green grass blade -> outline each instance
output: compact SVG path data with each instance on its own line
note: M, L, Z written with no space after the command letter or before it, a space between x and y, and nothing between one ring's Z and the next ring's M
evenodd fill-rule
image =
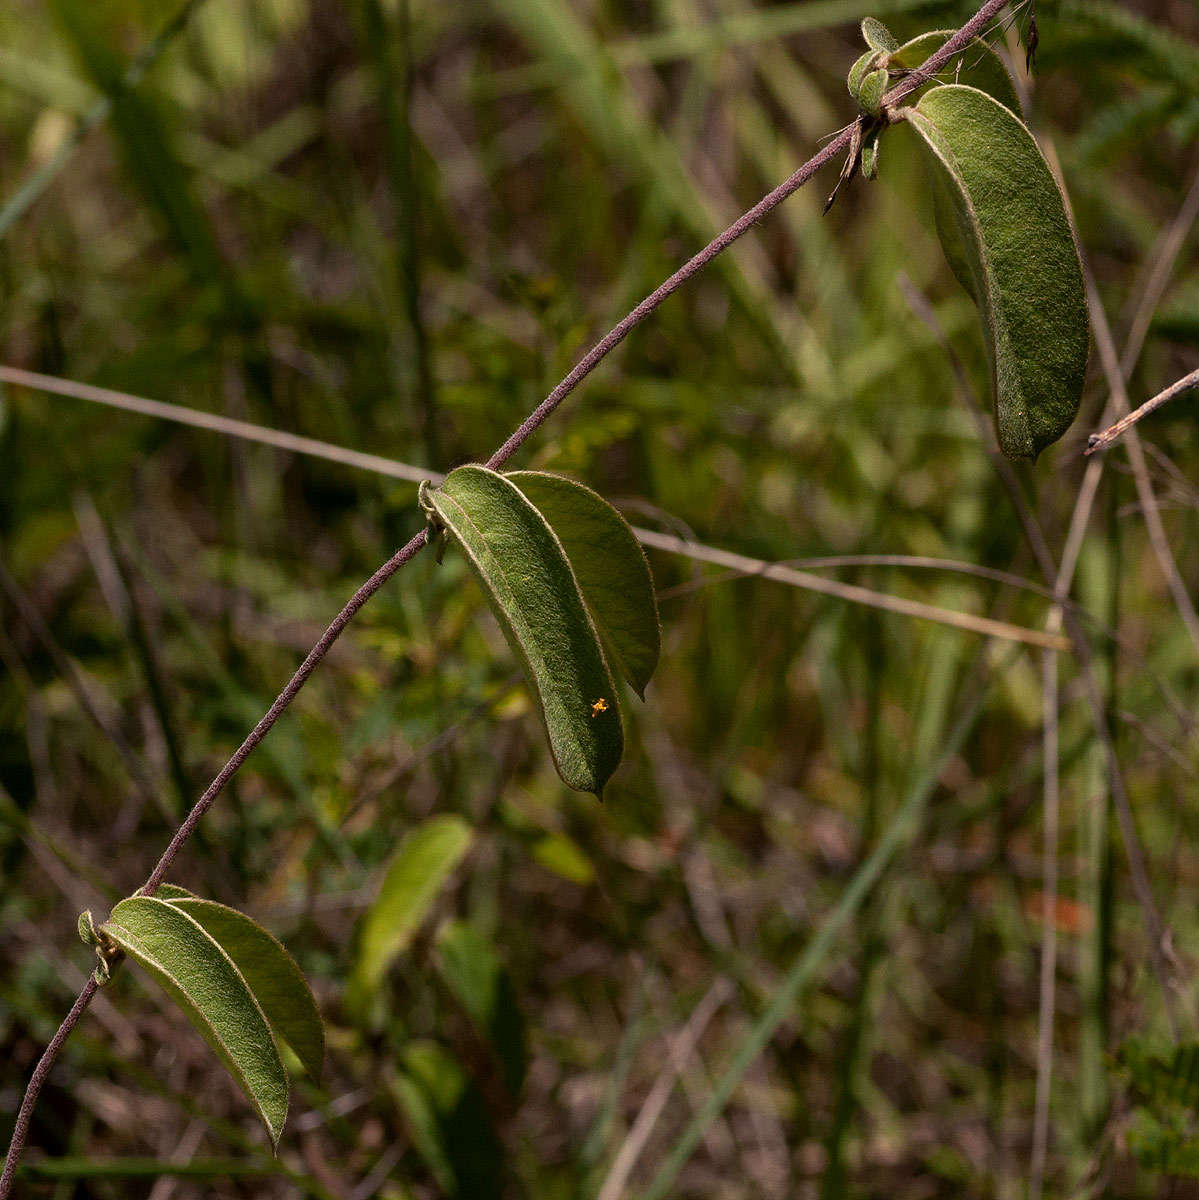
M770 1003L741 1044L730 1065L716 1083L708 1100L690 1121L640 1200L662 1200L670 1194L677 1177L699 1144L708 1125L723 1111L742 1079L783 1022L792 1014L796 1002L815 978L829 956L839 945L839 938L893 858L908 845L918 830L925 805L947 763L956 755L981 714L987 692L985 687L957 720L935 761L925 770L905 798L871 854L861 866L818 932L796 959ZM988 684L999 674L998 668L988 674Z

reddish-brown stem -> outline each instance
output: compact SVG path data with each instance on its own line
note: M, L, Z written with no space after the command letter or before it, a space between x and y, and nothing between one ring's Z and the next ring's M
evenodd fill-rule
M1199 387L1199 370L1195 370L1175 382L1132 412L1127 414L1101 433L1091 435L1084 453L1089 456L1096 451L1107 447L1131 427L1175 397L1190 389Z
M665 300L848 147L860 117L837 134L819 152L727 228L641 302L583 357L487 462L491 469L500 469L594 368ZM397 552L358 589L319 639L278 697L195 804L152 871L142 891L152 895L164 879L171 864L213 802L288 707L352 619L377 590L428 543L424 529ZM94 994L96 986L90 979L43 1055L24 1096L0 1181L0 1200L7 1200L28 1132L29 1118L39 1090L60 1049ZM882 99L887 110L926 83L993 20L1009 0L986 0L972 18L917 70L910 73Z
M99 986L90 975L66 1017L44 1051L35 1068L22 1100L15 1123L9 1151L0 1178L0 1197L8 1197L14 1181L19 1158L27 1136L32 1113L43 1085L60 1050L89 1004Z

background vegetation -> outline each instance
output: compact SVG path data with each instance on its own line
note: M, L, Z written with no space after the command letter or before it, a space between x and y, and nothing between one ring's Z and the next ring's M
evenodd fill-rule
M23 1194L53 1197L577 1197L643 1195L688 1126L702 1138L669 1194L681 1197L1018 1196L1031 1177L1044 925L1044 693L1040 652L653 552L665 653L603 806L560 785L513 661L460 560L423 555L375 598L200 828L175 881L254 914L286 942L312 981L330 1030L324 1082L299 1081L277 1164L234 1084L160 993L123 971L70 1041L37 1112ZM604 329L853 115L843 76L861 49L855 21L873 12L903 36L963 22L971 4L813 0L754 7L739 0L413 2L378 0L193 0L136 89L102 100L172 15L151 0L0 0L0 358L4 363L205 410L439 470L487 456ZM11 385L0 395L0 871L0 1114L13 1113L32 1064L91 966L74 924L139 885L179 820L356 585L420 526L415 484ZM572 474L613 500L637 524L766 560L873 554L953 559L1046 585L937 332L948 336L976 389L985 382L975 312L946 269L930 225L920 164L900 129L885 142L880 183L853 186L822 219L831 169L637 331L532 442L520 462ZM1058 157L1135 404L1196 365L1199 11L1185 0L1042 2L1030 121ZM1151 1045L1170 1034L1074 655L1060 656L1060 817L1048 1194L1150 1196L1166 1185L1131 1154L1143 1125L1114 1053L1133 1034ZM1164 578L1121 447L1103 470L1074 588L1163 921L1167 983L1183 1037L1195 1034L1199 828L1194 805L1199 652ZM472 842L381 989L349 1005L358 925L401 838L438 813L462 816ZM1143 426L1147 469L1184 590L1199 590L1193 403L1181 399ZM926 566L848 564L821 573L908 598L1043 629L1050 608L1044 594ZM1096 354L1079 424L1018 481L1059 558L1111 381ZM879 839L900 836L902 850L830 944L812 940ZM757 1031L766 1042L720 1112L700 1111Z

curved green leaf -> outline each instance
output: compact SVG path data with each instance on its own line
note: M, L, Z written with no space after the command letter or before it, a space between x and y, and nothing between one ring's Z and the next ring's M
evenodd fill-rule
M1061 437L1075 418L1085 378L1089 341L1089 327L1079 254L1058 185L1028 129L1005 107L981 90L959 84L932 88L905 115L918 133L933 173L939 233L949 264L980 310L991 370L995 416L1001 450L1012 459L1035 459L1041 450Z
M621 761L623 735L614 682L577 581L560 542L546 520L510 479L473 464L452 471L440 488L429 490L428 499L442 524L465 553L515 651L521 656L542 711L552 754L560 776L569 787L601 796L604 786Z
M489 939L471 926L462 922L449 922L439 931L437 964L441 977L494 1052L502 1067L506 1085L513 1096L519 1095L526 1074L526 1039L524 1021L510 977Z
M856 100L858 99L862 80L868 71L875 67L880 56L877 51L869 50L858 58L852 66L847 78L847 87L852 97Z
M154 893L154 898L170 902L183 899L194 899L198 898L194 893L178 885L163 883L158 886Z
M960 55L956 55L934 78L938 81L964 84L984 91L1018 117L1022 117L1022 108L1014 81L1003 61L991 46L977 38L969 42ZM918 68L954 34L954 30L930 31L912 39L891 53L888 61L891 66L913 69Z
M887 52L891 52L899 48L899 44L887 27L875 18L867 16L861 23L860 29L864 40L873 50Z
M545 518L562 545L593 620L615 666L642 698L660 656L660 625L652 576L646 556L629 525L615 508L589 488L561 476L535 471L516 471L507 475Z
M879 69L868 73L862 78L858 96L858 102L862 111L872 116L877 116L881 109L882 98L887 89L887 85L889 76L887 70Z
M245 914L213 901L190 896L166 898L168 902L196 920L228 955L245 979L274 1033L292 1047L307 1073L319 1082L324 1058L324 1029L314 997L303 974L293 958L279 941Z
M363 919L356 978L358 987L371 991L379 985L392 961L405 950L443 887L470 847L473 835L471 827L460 817L447 814L430 818L405 837L386 872L377 897Z
M443 1194L468 1200L498 1200L504 1189L503 1149L489 1117L483 1097L461 1064L446 1050L431 1040L410 1041L400 1057L399 1070L389 1082L406 1119L415 1149L425 1161Z
M159 982L224 1062L262 1119L274 1148L278 1145L288 1109L287 1078L267 1020L245 979L230 957L194 918L173 903L151 897L137 896L118 902L101 930Z

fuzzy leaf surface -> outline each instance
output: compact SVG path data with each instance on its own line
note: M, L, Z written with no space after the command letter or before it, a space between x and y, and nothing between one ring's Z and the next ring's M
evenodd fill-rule
M1022 117L1022 109L1014 81L1003 61L991 46L977 38L969 42L962 52L950 61L934 79L941 82L959 83L984 91L1018 117ZM917 69L957 31L951 30L938 30L922 34L902 45L889 56L890 66Z
M221 1058L263 1121L274 1148L278 1145L288 1110L288 1088L286 1074L264 1012L232 959L195 919L175 904L152 897L136 896L117 903L102 929L135 961L158 981Z
M1031 460L1065 433L1076 416L1086 373L1089 326L1079 255L1060 190L1031 133L1016 116L987 93L965 85L945 85L930 89L907 115L924 148L937 194L938 231L950 266L979 308L990 367L996 425L1001 449L1009 458Z
M287 1042L295 1052L310 1077L319 1082L324 1058L324 1028L314 997L298 965L281 943L253 920L237 910L210 900L185 896L168 898L167 902L189 915L220 945L242 974L276 1036Z
M512 480L480 466L463 466L450 473L440 488L431 490L428 497L447 532L464 552L511 644L521 658L539 702L557 772L569 787L602 797L603 788L619 764L623 750L623 735L615 685L578 583L561 543L543 516Z
M562 476L536 471L517 471L507 475L542 514L561 543L597 629L610 651L609 658L641 698L660 657L660 623L651 572L644 552L632 530L617 510L593 490Z
M873 50L887 52L896 50L899 44L892 34L882 22L872 17L866 17L861 23L860 29L864 40Z
M168 883L164 883L159 885L154 894L154 898L170 902L182 899L194 899L198 898L194 893L178 885Z

